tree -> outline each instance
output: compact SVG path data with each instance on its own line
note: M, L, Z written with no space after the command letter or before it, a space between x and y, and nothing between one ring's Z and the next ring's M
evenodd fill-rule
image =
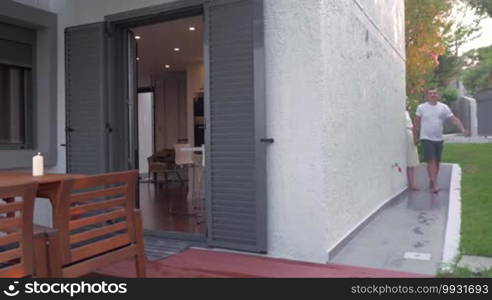
M460 1L455 1L453 7L454 12L451 21L452 27L451 29L444 38L449 54L459 55L458 50L461 46L470 41L479 37L481 28L480 25L481 21L486 17L484 14L478 13L477 9L470 5L469 0L462 0ZM469 14L474 13L474 18L470 24Z
M410 106L414 106L420 101L422 90L428 81L432 79L435 70L439 63L438 58L446 52L446 38L451 29L452 22L449 17L452 10L452 0L405 0L406 33L407 75L407 95Z
M470 11L470 7L477 10L476 6L471 6L470 1L480 1L478 0L405 0L407 68L407 97L410 108L414 108L423 98L423 87L430 85L437 86L443 94L447 94L446 101L451 101L456 98L457 90L450 86L451 82L459 78L464 64L463 59L458 56L458 49L465 43L477 37L476 33L479 31L483 15L477 15L470 24L465 14Z
M492 16L492 0L467 0L468 3L480 14L488 14L491 18Z
M468 91L473 94L483 89L488 88L492 88L492 46L471 50L464 55L468 63L467 67L463 73L462 80L463 78L463 83Z
M465 64L463 58L456 55L448 50L445 54L439 57L439 64L434 72L434 76L432 81L436 86L446 87L450 85L454 81L452 80L458 79L460 75Z

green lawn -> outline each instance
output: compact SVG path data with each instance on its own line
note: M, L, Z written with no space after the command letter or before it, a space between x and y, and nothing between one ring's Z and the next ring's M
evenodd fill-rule
M460 250L462 255L470 255L487 256L492 257L492 144L445 144L443 162L458 163L462 169L462 209L461 238Z

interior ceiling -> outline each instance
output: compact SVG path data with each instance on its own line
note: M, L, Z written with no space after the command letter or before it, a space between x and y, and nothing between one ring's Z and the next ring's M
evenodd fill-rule
M193 63L203 62L203 20L202 16L195 16L146 26L138 27L132 29L135 35L142 37L137 41L139 75L144 77L153 76L169 71L185 71L188 64ZM190 31L189 27L195 27L195 31ZM170 65L169 69L165 69L165 65ZM177 52L173 48L178 48L181 50Z

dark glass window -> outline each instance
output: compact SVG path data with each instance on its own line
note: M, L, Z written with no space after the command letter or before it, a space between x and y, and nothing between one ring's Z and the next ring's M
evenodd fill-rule
M31 92L31 69L22 67L0 64L0 147L25 148L30 148L30 114Z

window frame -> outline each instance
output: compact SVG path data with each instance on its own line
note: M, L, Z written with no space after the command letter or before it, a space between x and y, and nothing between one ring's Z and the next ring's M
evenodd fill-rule
M22 71L23 89L23 111L24 119L23 121L24 131L23 135L24 139L24 143L14 144L5 144L0 142L0 150L31 150L34 148L33 137L33 116L34 118L33 111L33 92L35 81L33 77L35 66L28 67L11 64L0 63L0 66L4 66L12 68L20 69Z
M59 57L58 42L58 14L11 0L0 0L0 23L13 27L17 27L16 34L12 34L9 30L0 30L0 35L3 39L14 40L25 43L36 43L33 48L32 73L32 109L29 113L33 115L28 119L32 121L32 135L30 139L33 145L27 149L0 149L0 170L9 170L28 169L32 168L32 157L41 152L44 157L45 168L58 167L63 171L63 161L58 161L59 151L63 156L64 148L58 145L59 136L64 129L57 126L63 119L59 113L58 102L60 95L58 78L59 66L63 61L63 57ZM35 34L25 34L30 31ZM29 29L27 31L21 28Z

